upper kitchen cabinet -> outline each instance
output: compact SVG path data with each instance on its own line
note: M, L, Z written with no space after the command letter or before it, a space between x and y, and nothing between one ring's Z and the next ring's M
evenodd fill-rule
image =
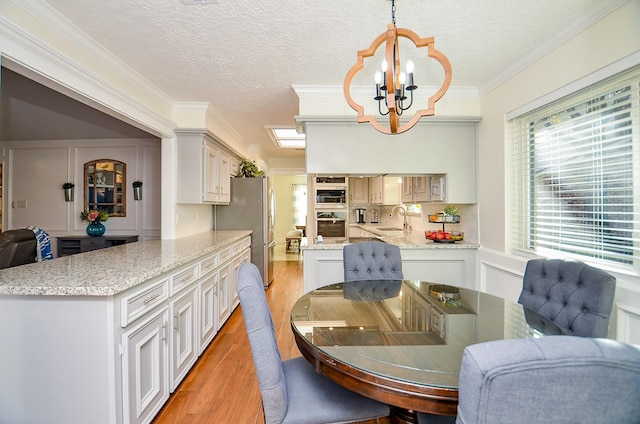
M349 183L348 187L349 191L349 200L351 204L365 204L369 203L369 179L366 177L349 177Z
M356 123L352 120L341 120L328 118L324 121L320 118L306 119L302 116L299 120L303 121L306 135L306 165L308 173L327 174L375 175L385 174L406 175L446 175L444 197L448 203L469 204L477 203L477 124L480 118L440 118L424 119L413 128L405 133L394 135L388 135L378 132L369 125Z
M199 132L186 132L176 131L178 138L177 142L178 184L177 202L189 204L228 204L230 200L231 157L229 153L218 145L208 134Z
M406 176L402 177L402 203L414 203L431 201L428 185L430 184L430 176Z
M401 182L397 176L378 176L369 178L369 204L392 205L399 205L401 202Z

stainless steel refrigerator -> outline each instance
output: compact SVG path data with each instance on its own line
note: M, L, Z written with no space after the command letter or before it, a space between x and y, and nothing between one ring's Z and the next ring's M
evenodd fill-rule
M217 206L214 210L214 228L219 230L234 229L248 229L253 230L251 237L251 260L259 269L263 278L265 288L273 281L273 265L274 251L276 243L274 239L275 207L275 198L270 179L266 177L257 178L232 178L230 187L231 201L229 205Z

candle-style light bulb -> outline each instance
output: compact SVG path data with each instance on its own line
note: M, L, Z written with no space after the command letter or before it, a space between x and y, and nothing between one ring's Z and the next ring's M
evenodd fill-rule
M406 64L406 70L408 74L412 74L414 71L414 63L412 60L408 60Z
M414 64L412 60L408 60L406 65L407 75L408 73L406 89L409 91L414 91L417 87L414 83L414 79L413 75L414 69Z
M388 64L386 60L387 59L383 59L381 67L382 68L382 72L386 72L388 68Z
M380 100L384 99L384 97L381 92L381 88L380 84L382 80L382 76L381 72L376 72L374 75L375 84L376 90L376 94L374 98L374 100L380 101Z
M403 72L401 72L399 77L399 81L401 85L404 85L406 81L406 74Z

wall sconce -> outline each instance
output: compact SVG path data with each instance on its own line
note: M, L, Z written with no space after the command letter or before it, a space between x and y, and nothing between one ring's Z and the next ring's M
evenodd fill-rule
M66 182L62 185L63 191L64 189L65 200L66 202L70 202L74 201L74 190L75 184L72 182Z
M134 200L138 200L136 201L142 200L142 182L143 181L137 180L132 183L134 196Z

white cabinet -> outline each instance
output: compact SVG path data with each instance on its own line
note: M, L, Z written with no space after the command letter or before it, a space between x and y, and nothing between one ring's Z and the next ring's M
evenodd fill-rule
M218 273L213 273L203 278L200 284L199 292L200 296L200 320L199 331L200 335L199 339L200 343L199 352L202 353L217 333L218 328L217 303L217 283Z
M177 146L177 164L178 168L177 177L177 184L180 189L177 194L177 203L196 204L206 203L217 204L228 204L230 200L230 186L231 158L229 153L221 147L207 134L195 132L175 131L178 135Z
M134 326L122 335L122 342L123 350L122 357L123 405L123 424L136 424L149 423L169 397L168 354L168 339L167 335L168 317L168 308L165 306Z
M401 202L401 191L402 185L400 180L399 182L399 177L378 176L369 178L369 203L373 204L390 205L399 205Z
M402 202L405 203L424 202L431 201L430 196L430 176L422 175L424 176L408 176L402 177Z
M475 287L476 263L475 259L476 247L465 248L458 244L454 249L445 247L428 249L401 248L403 275L405 280L419 280L470 288ZM303 270L304 282L304 294L323 286L344 280L344 270L342 246L336 245L336 248L330 248L326 245L316 249L309 245L304 251L304 266Z
M170 301L170 311L172 323L172 327L170 340L171 352L171 367L170 371L171 387L172 393L196 361L200 352L200 346L197 328L198 323L197 314L198 301L197 298L197 293L198 286L194 285L183 294L176 299Z
M349 200L351 204L364 204L369 203L369 178L365 177L353 177L349 179L349 183L348 187L349 193Z
M218 276L218 288L217 292L218 298L218 331L229 317L231 313L231 304L230 302L231 296L230 292L232 283L233 269L233 265L229 260L227 262L221 265Z

